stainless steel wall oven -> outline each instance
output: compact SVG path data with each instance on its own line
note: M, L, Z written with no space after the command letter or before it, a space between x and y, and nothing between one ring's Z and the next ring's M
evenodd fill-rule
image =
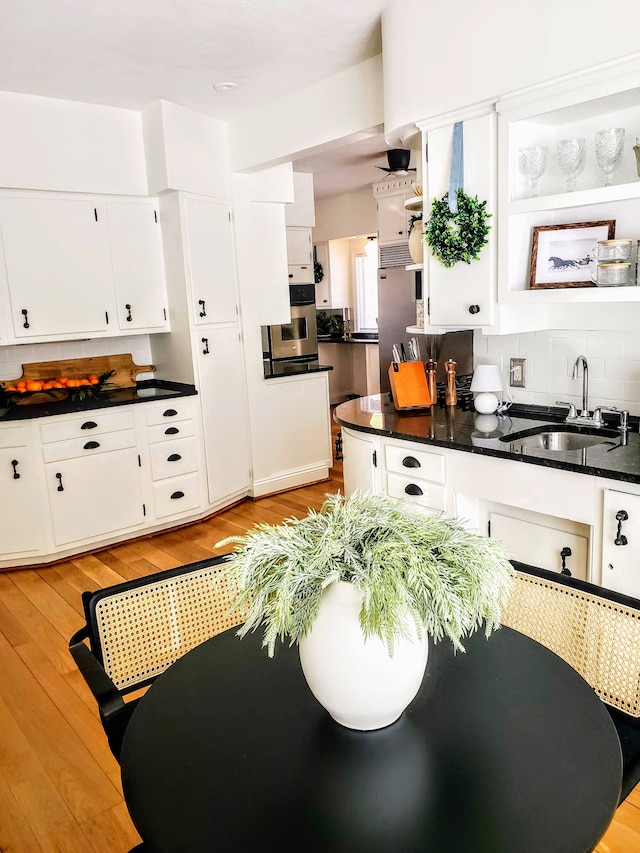
M315 297L315 285L290 285L291 315L291 323L268 326L269 332L270 355L273 360L316 357L318 353Z

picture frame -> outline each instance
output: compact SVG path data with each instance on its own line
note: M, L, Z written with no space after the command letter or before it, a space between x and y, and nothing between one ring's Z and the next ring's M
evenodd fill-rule
M613 239L615 235L615 220L596 221L554 225L534 226L533 230L529 285L530 289L540 289L582 287L595 287L596 285L591 276L596 264L591 252L599 241Z

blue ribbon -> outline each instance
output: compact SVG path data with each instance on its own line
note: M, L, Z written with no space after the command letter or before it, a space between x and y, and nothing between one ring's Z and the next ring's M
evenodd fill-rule
M454 215L458 213L457 195L457 191L463 187L463 172L464 168L463 145L463 121L454 123L453 142L448 199L450 213Z

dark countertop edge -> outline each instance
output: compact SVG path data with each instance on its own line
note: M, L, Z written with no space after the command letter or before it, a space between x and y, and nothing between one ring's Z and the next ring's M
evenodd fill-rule
M518 463L528 464L568 471L584 475L599 477L605 479L640 484L640 475L592 466L577 465L568 461L554 458L517 455L510 452L452 441L405 433L395 430L365 426L346 421L338 417L336 408L333 419L340 425L358 432L363 432L390 438L502 459ZM564 417L559 411L549 407L523 406L513 406L508 412L514 416L529 417L545 421L563 423ZM638 418L634 418L636 432L638 428Z
M270 374L263 377L265 380L280 379L294 376L296 377L308 375L314 373L325 372L333 370L333 366L327 365L320 365L310 369L302 369L298 371L294 371L285 373Z
M105 392L105 396L100 398L88 398L80 402L72 402L65 400L53 401L47 404L23 405L15 405L9 408L5 414L0 417L0 424L68 414L79 413L92 410L103 409L126 405L168 400L186 396L198 395L197 388L193 385L158 379L140 380L135 386L136 390L159 388L168 392L159 397L153 397L141 398L132 396L128 398L114 399L112 395L128 390Z
M334 336L328 337L319 335L317 338L318 344L328 343L345 344L378 344L379 340L377 337L373 338L355 338L345 339L340 336Z

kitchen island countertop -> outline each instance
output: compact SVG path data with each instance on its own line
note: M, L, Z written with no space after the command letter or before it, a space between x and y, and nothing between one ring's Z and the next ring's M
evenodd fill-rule
M526 453L510 450L508 442L500 441L503 436L549 424L563 424L566 410L540 406L514 406L504 415L480 415L474 411L464 411L456 407L436 406L406 413L396 411L387 393L347 400L336 408L334 418L341 426L358 431L478 454L487 455L524 463L566 470L611 479L640 484L640 438L637 418L632 418L626 445L622 441L622 434L611 425L615 440L582 449L562 452L528 449Z

